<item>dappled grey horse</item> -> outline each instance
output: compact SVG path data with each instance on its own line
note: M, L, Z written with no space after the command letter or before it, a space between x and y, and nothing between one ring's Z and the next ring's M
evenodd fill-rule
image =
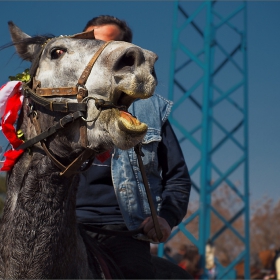
M77 175L83 162L90 162L96 156L116 146L122 149L132 148L143 139L147 130L146 124L127 113L127 109L135 99L149 98L153 94L156 84L154 65L157 58L155 54L130 43L115 41L105 43L91 38L92 34L88 33L56 37L38 36L30 37L10 21L9 26L13 43L19 56L31 62L31 82L23 85L24 98L21 112L17 124L17 129L23 132L26 141L17 149L25 150L7 176L7 197L0 228L0 278L35 278L40 279L55 278L104 278L104 273L100 260L95 254L103 254L96 248L88 248L76 221L75 212L75 202L79 176ZM155 268L159 278L175 278L177 273L169 262L155 259ZM185 274L179 274L176 278L186 278ZM168 269L164 275L163 267ZM121 277L116 274L112 277Z

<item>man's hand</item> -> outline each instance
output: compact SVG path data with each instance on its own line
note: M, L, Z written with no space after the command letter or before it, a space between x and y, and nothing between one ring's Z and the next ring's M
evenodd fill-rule
M161 217L157 216L158 220L160 229L163 235L162 239L160 240L158 240L155 229L152 217L149 217L144 220L141 225L142 228L143 226L143 231L146 236L147 234L147 237L155 242L164 242L167 240L171 233L171 229L169 225L165 219Z

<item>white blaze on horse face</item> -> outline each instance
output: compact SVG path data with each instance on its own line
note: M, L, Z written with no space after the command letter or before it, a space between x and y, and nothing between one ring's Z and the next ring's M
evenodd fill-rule
M96 61L87 80L86 85L90 97L111 101L116 105L124 105L127 107L136 99L144 99L150 97L153 93L156 86L156 79L153 68L155 62L157 57L154 53L140 48L132 44L119 41L113 41L106 47ZM86 40L65 38L53 39L48 43L41 57L36 79L41 81L41 87L45 88L60 87L71 87L76 85L80 76L88 63L96 52L105 42L94 40ZM117 109L107 109L102 111L100 115L95 123L88 122L88 135L89 147L100 149L100 145L102 146L101 150L110 148L115 145L123 149L128 149L140 142L144 136L147 130L147 126L131 117L127 114L123 114ZM99 113L92 99L88 103L87 120L95 119Z

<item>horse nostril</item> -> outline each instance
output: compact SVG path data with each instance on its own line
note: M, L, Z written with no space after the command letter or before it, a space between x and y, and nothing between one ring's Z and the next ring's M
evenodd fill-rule
M128 66L133 66L135 62L135 54L130 52L131 53L126 53L123 57L121 61L123 65Z
M132 67L137 66L138 66L145 61L144 55L143 54L141 50L135 47L130 47L132 48L127 49L127 51L120 57L116 63L113 68L114 71L126 70L130 70Z

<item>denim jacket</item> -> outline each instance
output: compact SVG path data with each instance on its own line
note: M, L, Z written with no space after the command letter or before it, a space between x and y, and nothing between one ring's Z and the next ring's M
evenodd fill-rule
M139 227L141 223L146 217L150 216L150 209L145 190L140 170L138 165L137 158L133 148L126 151L115 148L112 158L111 165L111 171L114 188L125 223L129 230L133 230ZM129 107L129 112L140 120L148 125L148 131L142 142L142 150L144 154L142 158L148 179L150 188L155 206L158 214L160 210L162 199L162 181L160 169L158 165L158 160L157 149L158 145L161 140L161 129L171 111L172 102L167 100L160 95L154 94L150 99L136 101Z

